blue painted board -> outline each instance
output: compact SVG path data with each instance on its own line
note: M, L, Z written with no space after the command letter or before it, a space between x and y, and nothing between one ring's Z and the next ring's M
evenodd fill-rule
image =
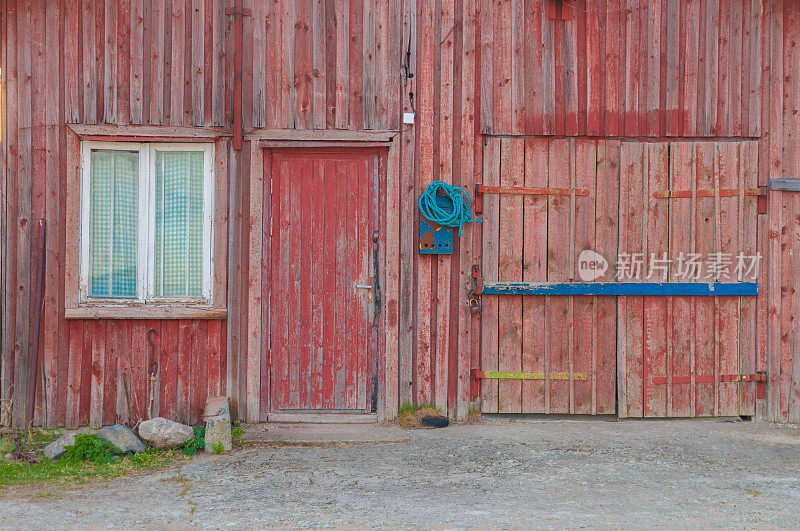
M758 292L758 284L754 282L726 283L699 283L677 282L655 283L620 283L608 282L586 283L577 282L571 283L525 283L504 282L500 283L485 283L481 294L516 295L617 295L678 296L756 296Z

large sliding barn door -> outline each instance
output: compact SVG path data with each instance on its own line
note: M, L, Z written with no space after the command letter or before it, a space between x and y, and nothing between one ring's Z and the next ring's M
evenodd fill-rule
M551 139L489 138L485 147L483 185L502 188L483 196L483 235L482 276L485 282L566 282L577 278L578 258L582 250L593 250L610 260L617 252L618 172L619 141ZM482 371L500 373L508 378L486 378L481 383L482 409L484 413L543 413L604 414L615 412L616 301L612 296L483 295L481 365ZM614 271L609 271L596 280L611 280ZM519 187L525 187L529 193L520 193Z
M270 236L271 262L265 265L270 293L270 382L272 411L301 410L370 410L375 353L371 327L374 312L371 288L374 264L372 235L376 225L379 155L373 150L297 150L275 150L266 168L268 181L272 179L271 197L273 228Z
M653 271L651 281L686 281L686 274L693 274L688 258L693 256L700 269L698 282L731 282L756 280L738 266L750 266L756 253L757 183L757 142L621 143L619 253L642 253L642 270ZM619 299L620 415L632 417L680 417L754 415L757 382L740 381L755 372L755 297L627 296ZM669 260L658 262L665 254Z

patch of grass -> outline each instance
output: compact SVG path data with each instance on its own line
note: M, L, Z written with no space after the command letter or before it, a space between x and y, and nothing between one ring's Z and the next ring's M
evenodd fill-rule
M162 469L179 460L187 458L176 451L149 449L145 452L129 456L125 456L114 462L98 463L92 461L70 460L61 459L57 462L46 458L34 463L0 460L0 487L42 483L62 485L84 484L92 480L114 478L141 471Z
M115 459L118 454L116 449L111 442L101 438L95 434L77 434L75 437L75 444L66 447L66 451L60 460L67 462L75 462L90 461L99 464L106 464Z
M220 454L224 453L224 446L222 442L212 444L212 449L214 454Z

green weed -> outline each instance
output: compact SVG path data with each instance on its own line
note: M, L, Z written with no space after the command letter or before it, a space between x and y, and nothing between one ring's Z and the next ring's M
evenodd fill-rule
M204 439L205 435L205 426L193 426L194 434L194 438L187 441L184 445L183 449L184 453L188 456L192 456L197 452L203 449L205 445Z

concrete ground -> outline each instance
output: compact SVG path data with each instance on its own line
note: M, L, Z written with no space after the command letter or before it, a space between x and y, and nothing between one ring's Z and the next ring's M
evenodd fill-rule
M134 527L163 528L298 527L319 526L472 528L565 527L800 527L800 428L745 422L699 421L666 421L506 420L434 430L403 431L397 428L339 425L311 426L271 425L250 427L245 448L225 456L200 456L173 469L136 477L122 478L42 498L32 491L6 492L0 499L0 527Z

